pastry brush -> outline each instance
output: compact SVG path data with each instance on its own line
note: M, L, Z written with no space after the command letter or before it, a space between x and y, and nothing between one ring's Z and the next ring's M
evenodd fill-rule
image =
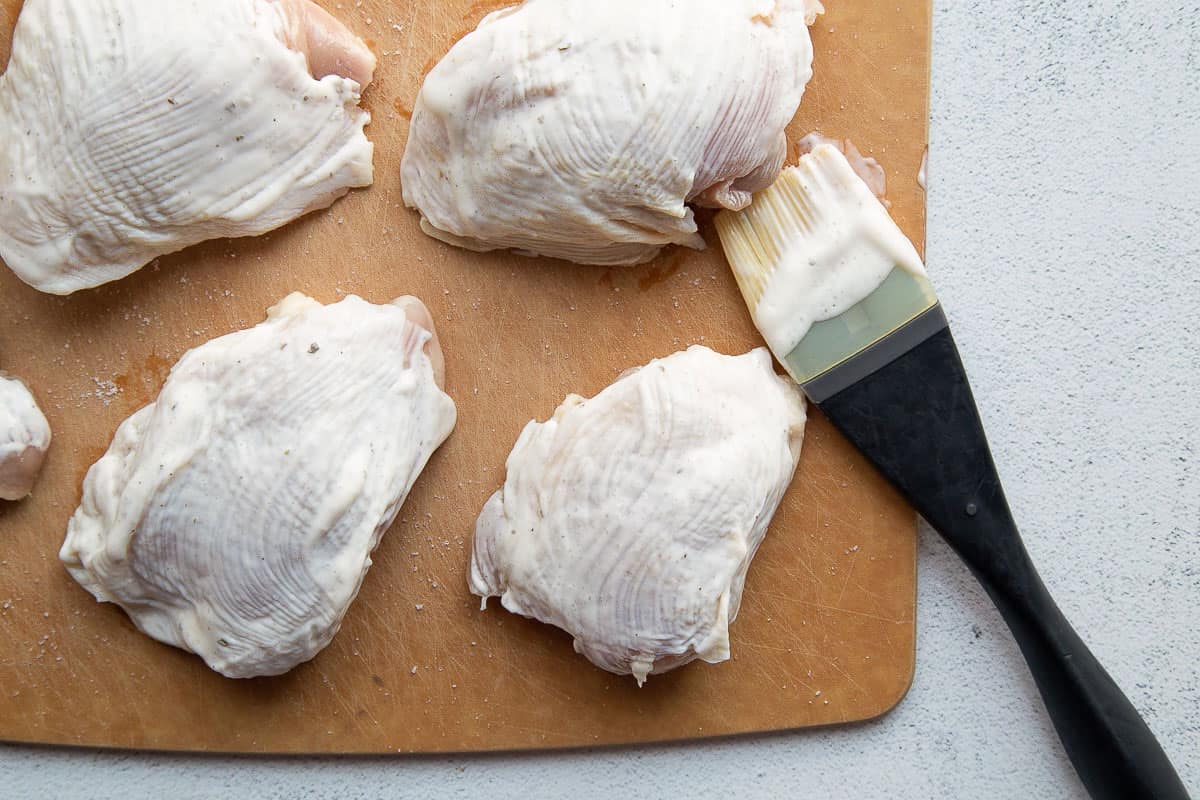
M823 144L786 171L745 210L718 214L715 225L754 321L779 360L826 416L881 472L960 555L996 604L1023 652L1066 751L1090 794L1098 800L1187 800L1187 791L1147 725L1060 612L1035 570L1008 507L954 338L917 252L837 149Z

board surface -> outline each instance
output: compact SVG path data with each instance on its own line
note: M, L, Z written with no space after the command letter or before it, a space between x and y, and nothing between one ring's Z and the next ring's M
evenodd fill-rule
M398 165L421 75L495 4L455 0L366 0L356 3L325 2L380 54L380 68L363 101L375 117L367 132L376 145L376 184L266 237L212 242L159 260L127 280L68 298L40 295L0 268L0 366L27 379L54 427L54 444L33 498L0 506L0 739L80 745L241 752L445 752L620 744L796 728L868 719L892 709L907 689L914 669L915 515L819 415L813 413L798 475L750 572L739 618L732 628L733 660L720 665L695 664L636 687L632 679L605 674L574 654L566 634L493 608L483 613L466 588L465 574L474 517L503 479L504 459L528 419L545 419L567 393L595 394L627 368L697 343L731 354L761 345L722 257L709 218L702 217L707 253L672 249L646 267L606 269L455 250L421 235L415 213L402 209ZM375 563L337 638L318 658L279 678L232 682L208 670L199 659L138 634L119 607L98 604L69 578L56 557L86 469L105 451L119 422L155 397L168 369L190 346L261 321L266 308L294 289L330 303L351 292L378 303L411 292L433 311L448 361L448 390L459 406L459 427L430 463L374 557ZM811 130L849 139L887 167L893 215L919 246L924 242L924 195L917 179L927 143L930 1L833 0L813 29L817 72L790 132L794 140ZM5 63L20 0L0 0L0 63Z

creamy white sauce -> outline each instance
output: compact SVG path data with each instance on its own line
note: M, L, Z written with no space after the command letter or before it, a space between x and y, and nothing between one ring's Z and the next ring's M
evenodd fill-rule
M886 171L876 158L864 156L856 145L848 138L832 138L815 131L801 138L797 143L797 151L800 156L806 155L822 144L831 145L842 153L853 170L867 185L875 196L887 209L892 206L887 197L887 180Z
M449 243L476 250L510 249L591 264L631 264L651 260L665 244L704 248L690 204L741 209L778 174L786 154L785 128L794 116L812 72L812 50L808 27L821 5L808 0L529 0L519 6L492 13L427 75L414 109L402 167L404 201L421 212L424 232Z
M794 350L815 323L837 317L870 295L896 267L921 275L926 274L920 256L863 180L858 177L843 154L831 145L821 145L800 160L800 165L785 170L775 184L757 197L749 214L760 214L779 239L777 264L752 312L757 327L776 354L782 358Z
M45 292L65 294L121 278L159 256L208 239L262 234L332 202L352 188L371 184L373 149L362 131L370 116L358 107L360 84L335 74L313 79L306 56L286 44L295 37L294 3L253 0L26 0L17 22L8 70L0 79L0 258L24 281ZM305 18L327 28L332 21L310 13Z
M280 674L315 656L334 637L371 563L369 557L432 453L448 436L457 420L454 403L438 386L434 336L427 311L414 297L376 306L353 296L330 307L294 294L271 310L267 322L214 340L186 353L173 369L157 400L122 423L107 453L86 474L80 506L71 519L60 557L73 577L100 601L120 603L140 630L160 641L197 653L215 670L236 678Z
M498 595L505 609L560 627L575 636L575 649L599 667L639 680L698 658L713 663L730 658L728 627L738 612L745 575L797 465L805 422L805 401L796 384L777 375L765 348L734 358L697 346L628 373L592 399L570 396L546 423L529 423L508 458L506 484L487 503L477 523L470 573L470 590L485 599Z
M34 486L51 441L51 431L47 420L27 386L20 380L0 372L0 499L10 501L20 500L29 495Z

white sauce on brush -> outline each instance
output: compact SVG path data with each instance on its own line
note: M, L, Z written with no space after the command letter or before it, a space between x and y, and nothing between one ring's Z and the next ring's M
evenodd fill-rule
M794 350L814 324L839 316L869 296L897 266L919 276L926 273L919 254L869 188L835 147L825 144L802 158L799 165L785 170L777 182L754 202L770 205L785 241L774 271L752 313L759 330L781 359Z
M887 197L887 180L886 171L880 163L873 157L864 156L854 143L849 138L839 139L826 136L814 130L797 141L797 151L799 156L807 155L821 145L826 144L833 146L843 154L854 171L867 185L885 207L890 209L891 205Z

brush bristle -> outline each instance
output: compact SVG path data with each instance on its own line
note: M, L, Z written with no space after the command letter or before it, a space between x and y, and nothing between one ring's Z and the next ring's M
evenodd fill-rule
M823 144L801 159L799 165L784 170L774 184L757 195L747 210L719 213L716 223L723 247L756 325L777 357L801 384L897 329L937 302L918 253L839 150Z
M801 159L800 165L784 170L774 184L756 195L752 205L739 212L721 212L716 219L716 226L726 254L748 307L755 309L785 251L823 228L828 222L826 204L829 196L845 195L847 181L859 181L837 149L823 145Z

